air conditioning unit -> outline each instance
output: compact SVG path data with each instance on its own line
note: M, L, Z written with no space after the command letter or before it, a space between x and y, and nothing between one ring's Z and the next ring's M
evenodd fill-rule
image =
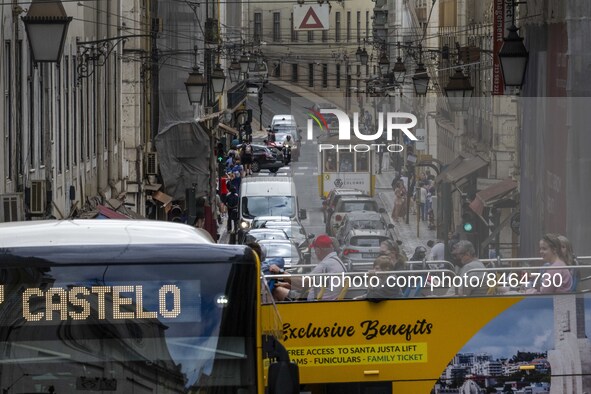
M147 152L146 154L145 161L146 175L157 175L158 173L158 165L157 152Z
M23 193L13 193L11 194L6 194L0 195L0 222L9 222L20 221L24 220L23 197Z
M40 215L45 212L46 204L46 180L35 180L31 182L31 189L29 195L29 201L27 201L29 208L31 214L36 215Z

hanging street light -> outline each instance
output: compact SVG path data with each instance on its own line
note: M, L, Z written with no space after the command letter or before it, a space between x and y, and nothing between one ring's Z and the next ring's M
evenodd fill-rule
M257 56L253 54L251 54L249 58L248 65L248 71L255 71L257 63Z
M455 73L450 79L446 87L444 88L445 94L448 98L451 110L456 112L468 110L470 102L474 89L470 82L469 78L463 74L461 67L455 68Z
M415 91L417 96L425 96L427 92L430 78L429 77L426 68L422 62L417 64L415 71L415 73L412 78Z
M60 0L53 1L33 0L26 15L21 18L24 23L33 59L35 63L45 62L56 63L60 61L69 24L73 17L68 17Z
M362 50L358 45L358 47L355 53L356 58L357 62L361 63L361 58Z
M199 70L197 66L195 66L189 76L185 84L190 103L193 104L199 104L202 102L203 96L204 91L207 85L207 82L203 75Z
M239 62L240 70L241 73L244 74L248 71L249 64L249 60L248 56L244 53L243 53L240 58Z
M240 75L241 71L240 64L235 57L233 59L230 65L229 70L230 81L233 82L238 82L240 79Z
M360 61L361 65L366 66L368 63L369 56L368 53L365 48L363 48L360 55Z
M397 61L395 63L392 71L394 76L394 80L398 83L402 83L404 80L406 73L406 69L405 65L402 61L402 60L401 56L397 57Z
M385 52L382 52L382 53L379 59L378 63L380 70L380 71L383 76L387 75L389 71L390 63L387 56Z
M226 75L218 62L215 67L210 76L212 84L213 91L215 95L219 95L223 92L226 79Z
M509 32L506 38L504 38L504 43L498 55L500 61L503 78L506 86L512 86L521 87L523 83L527 66L529 54L523 43L523 38L519 36L518 32L519 28L514 25L508 28Z

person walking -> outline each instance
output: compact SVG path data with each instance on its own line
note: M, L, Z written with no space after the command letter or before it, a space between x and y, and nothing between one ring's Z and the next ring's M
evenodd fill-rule
M227 208L228 216L227 225L227 229L228 233L232 234L236 233L238 229L239 211L239 197L234 186L230 185L228 194L225 199L225 203Z
M252 175L251 166L253 158L253 150L250 139L246 139L248 140L243 144L241 151L241 161L243 165L244 169L244 176Z

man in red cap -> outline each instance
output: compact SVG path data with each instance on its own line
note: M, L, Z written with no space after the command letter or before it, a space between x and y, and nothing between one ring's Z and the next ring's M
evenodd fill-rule
M336 253L333 239L327 235L323 234L317 237L312 243L310 247L314 249L319 264L311 271L311 274L318 274L322 273L333 274L339 274L347 271L345 266ZM321 300L333 300L337 298L342 289L342 286L336 287L331 290L331 286L326 286ZM312 285L308 294L308 300L313 300L317 298L317 294L321 289ZM327 283L331 283L330 278Z
M334 240L327 235L323 234L318 236L312 243L310 247L314 249L317 259L319 262L309 274L339 274L347 271L344 264L336 254ZM342 289L342 285L331 287L331 281L330 276L324 277L320 277L310 276L312 285L309 289L308 296L308 300L313 300L318 298L317 294L324 289L321 300L333 300L337 298ZM284 285L280 285L276 287L278 300L286 300L292 298L298 298L291 289L303 289L302 277L286 278L288 282ZM270 269L271 273L280 273L279 267L271 264Z

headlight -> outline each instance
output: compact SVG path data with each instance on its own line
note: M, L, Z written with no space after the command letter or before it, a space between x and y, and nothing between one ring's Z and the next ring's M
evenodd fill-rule
M243 221L240 223L240 227L243 229L247 229L249 227L249 223L245 221Z

